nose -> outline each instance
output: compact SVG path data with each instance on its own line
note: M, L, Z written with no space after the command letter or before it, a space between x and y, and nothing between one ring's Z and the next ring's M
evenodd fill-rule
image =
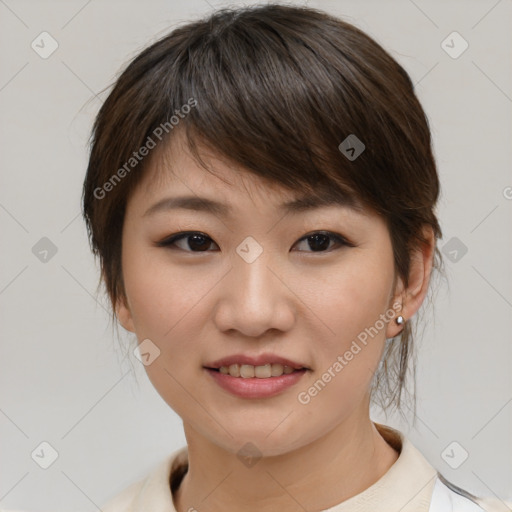
M295 321L296 315L296 309L294 305L294 295L290 288L291 283L286 283L285 277L265 251L254 261L248 262L238 255L234 255L232 267L218 287L218 298L215 310L214 318L217 328L224 332L231 330L236 330L247 337L260 338L269 330L275 330L286 331L291 329Z

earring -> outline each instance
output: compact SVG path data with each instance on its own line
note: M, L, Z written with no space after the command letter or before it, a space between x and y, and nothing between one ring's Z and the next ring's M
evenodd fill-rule
M403 324L404 323L404 319L402 315L399 315L396 319L396 323L399 325Z

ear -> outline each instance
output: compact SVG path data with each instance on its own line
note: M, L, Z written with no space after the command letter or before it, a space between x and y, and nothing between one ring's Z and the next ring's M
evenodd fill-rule
M430 226L426 226L422 229L426 242L415 249L411 255L411 260L409 272L409 284L406 289L402 279L398 277L390 307L397 302L402 306L397 309L395 307L396 315L389 323L386 330L386 337L391 338L398 335L404 329L404 324L397 324L395 320L401 314L405 322L409 321L418 311L426 296L432 271L435 246L435 236L433 230Z
M132 315L128 303L127 305L127 300L124 296L118 299L115 309L116 316L120 324L127 330L131 332L135 333L135 328Z

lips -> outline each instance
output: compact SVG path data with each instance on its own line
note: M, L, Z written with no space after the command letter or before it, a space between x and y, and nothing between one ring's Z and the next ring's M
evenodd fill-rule
M263 366L269 364L281 364L284 366L288 366L294 369L294 370L305 369L309 370L310 368L304 364L290 359L271 354L263 354L256 356L251 356L243 354L235 354L208 363L203 366L206 368L219 370L218 369L223 366L228 366L236 364L242 365Z
M242 378L224 374L217 370L209 369L205 369L212 381L225 391L236 397L247 399L264 399L276 396L297 385L302 378L307 373L307 369L297 370L292 370L292 373L266 378Z

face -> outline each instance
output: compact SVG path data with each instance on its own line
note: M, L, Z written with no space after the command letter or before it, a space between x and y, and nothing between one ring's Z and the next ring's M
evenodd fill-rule
M384 219L368 210L361 212L339 204L286 213L280 206L302 195L265 184L260 179L210 155L209 162L219 178L200 168L182 145L173 144L172 169L152 166L128 202L123 231L122 265L127 301L116 308L120 322L150 348L150 359L159 354L145 369L156 390L188 427L217 445L235 453L249 440L265 455L281 454L311 443L355 415L369 415L366 407L370 382L381 358L386 337L394 337L401 328L392 320L398 313L394 304L395 279L391 241ZM277 377L247 379L208 369L231 355L235 361L273 364L256 372L287 370L274 363L284 359L306 369ZM160 202L182 196L195 196L224 204L227 209L214 212Z

